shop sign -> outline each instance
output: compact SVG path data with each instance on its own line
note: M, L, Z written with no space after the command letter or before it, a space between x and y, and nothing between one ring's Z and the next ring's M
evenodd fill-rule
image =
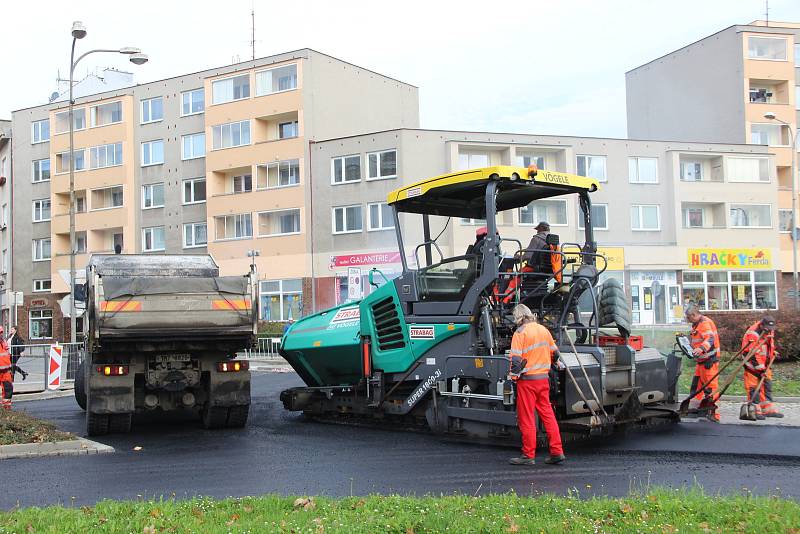
M664 284L676 284L677 277L674 271L630 271L630 280L631 284L637 284L657 282Z
M373 253L353 254L349 255L331 256L329 267L332 270L341 267L356 267L378 265L400 263L401 259L399 252L377 252Z
M597 252L605 256L607 263L606 271L622 271L625 269L624 264L624 247L598 247ZM598 260L598 267L602 266L602 260Z
M30 306L33 307L44 307L48 304L47 303L45 299L32 299L31 302Z
M773 267L771 250L766 248L730 249L704 248L700 249L688 249L687 256L687 262L690 269L710 270L757 269L771 270Z

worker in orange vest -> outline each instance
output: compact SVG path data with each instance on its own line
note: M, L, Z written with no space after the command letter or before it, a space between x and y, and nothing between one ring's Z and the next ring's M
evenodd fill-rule
M702 399L713 406L706 417L715 423L720 421L717 403L718 378L717 378L719 363L720 341L716 325L711 319L701 314L697 305L690 305L685 312L686 319L692 326L690 337L690 341L696 364L695 372L690 389L690 398ZM703 389L699 391L700 385L704 385Z
M554 361L559 355L558 349L549 330L538 323L530 309L524 305L517 305L512 313L517 329L512 338L510 355L511 363L511 377L516 381L517 397L517 417L522 439L522 456L510 459L511 465L534 465L537 441L536 436L536 415L542 421L549 441L550 454L544 462L548 464L559 464L565 460L559 428L550 401L549 372Z
M7 410L11 409L11 401L13 394L13 366L11 354L7 343L4 337L3 329L0 325L0 408Z
M762 420L766 417L782 418L783 414L778 411L773 401L772 392L772 374L771 363L775 357L775 346L774 333L776 326L776 321L772 316L766 315L759 321L750 326L744 335L742 341L742 348L745 353L757 346L750 360L745 363L744 371L744 384L749 402L755 405L757 419ZM762 377L765 379L759 388ZM763 341L759 347L758 344L760 339Z

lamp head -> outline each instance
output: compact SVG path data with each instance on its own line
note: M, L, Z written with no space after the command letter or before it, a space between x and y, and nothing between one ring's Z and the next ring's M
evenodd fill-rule
M138 54L142 53L140 49L136 47L124 47L119 49L119 53L129 55Z
M80 21L75 21L72 26L71 35L76 39L82 39L87 35L87 31L85 25Z
M767 112L763 115L765 119L771 120L775 120L776 118L776 114L773 112Z
M130 62L136 65L142 65L146 63L149 59L147 55L142 53L132 53L129 58Z

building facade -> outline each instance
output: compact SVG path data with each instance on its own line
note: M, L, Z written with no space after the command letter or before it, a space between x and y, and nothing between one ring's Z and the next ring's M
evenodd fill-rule
M0 120L0 323L6 329L15 322L14 311L15 298L10 285L12 264L11 255L12 249L11 245L12 205L13 201L12 190L12 132L10 120Z
M754 21L750 24L732 26L632 70L626 74L628 136L635 138L665 138L678 140L760 144L767 145L775 157L778 191L777 229L780 233L780 264L786 278L792 278L792 228L800 225L792 223L791 204L792 177L791 172L793 149L791 139L796 136L800 112L800 23ZM764 118L767 112L775 114L775 119Z
M212 253L224 275L248 272L251 262L247 252L258 251L255 263L265 293L286 278L302 279L310 277L311 261L305 251L310 247L310 169L306 162L311 140L401 126L418 127L418 91L411 86L309 49L297 51L78 98L74 110L77 281L82 282L87 258L94 253L136 253L169 254ZM16 204L13 247L19 266L12 279L13 288L25 295L19 318L20 327L35 341L67 338L70 246L69 207L69 118L66 102L57 102L13 112L14 131L22 132L13 147L13 169L20 179L13 191ZM301 306L302 286L274 318L279 321Z
M684 304L693 301L708 309L733 311L777 308L780 289L776 283L780 246L776 229L778 196L774 157L768 147L742 144L684 143L653 141L400 129L315 142L311 149L313 209L315 300L319 309L346 301L349 291L348 268L361 268L361 293L369 293L368 270L376 268L389 279L399 273L401 260L386 199L389 191L429 177L460 170L491 165L536 165L540 168L591 176L601 181L600 190L592 195L595 238L609 261L604 275L624 280L631 302L635 324L661 324L682 321ZM528 207L503 214L498 226L503 239L515 240L526 247L539 221L548 221L563 243L583 243L583 234L576 197L536 201ZM460 255L475 240L475 231L483 221L431 218L431 232L445 257ZM406 258L411 266L424 261L416 247L424 241L418 216L401 214Z

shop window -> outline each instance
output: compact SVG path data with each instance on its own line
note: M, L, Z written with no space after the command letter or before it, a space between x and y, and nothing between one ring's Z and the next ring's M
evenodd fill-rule
M299 319L302 315L302 279L287 279L285 280L266 280L260 282L261 307L261 319L265 321L286 321Z
M40 309L38 310L31 310L29 313L29 339L48 339L53 337L53 311L49 309Z
M698 272L683 272L683 292L685 305L695 304L704 310L718 311L775 309L777 305L775 275L774 271L698 271Z

